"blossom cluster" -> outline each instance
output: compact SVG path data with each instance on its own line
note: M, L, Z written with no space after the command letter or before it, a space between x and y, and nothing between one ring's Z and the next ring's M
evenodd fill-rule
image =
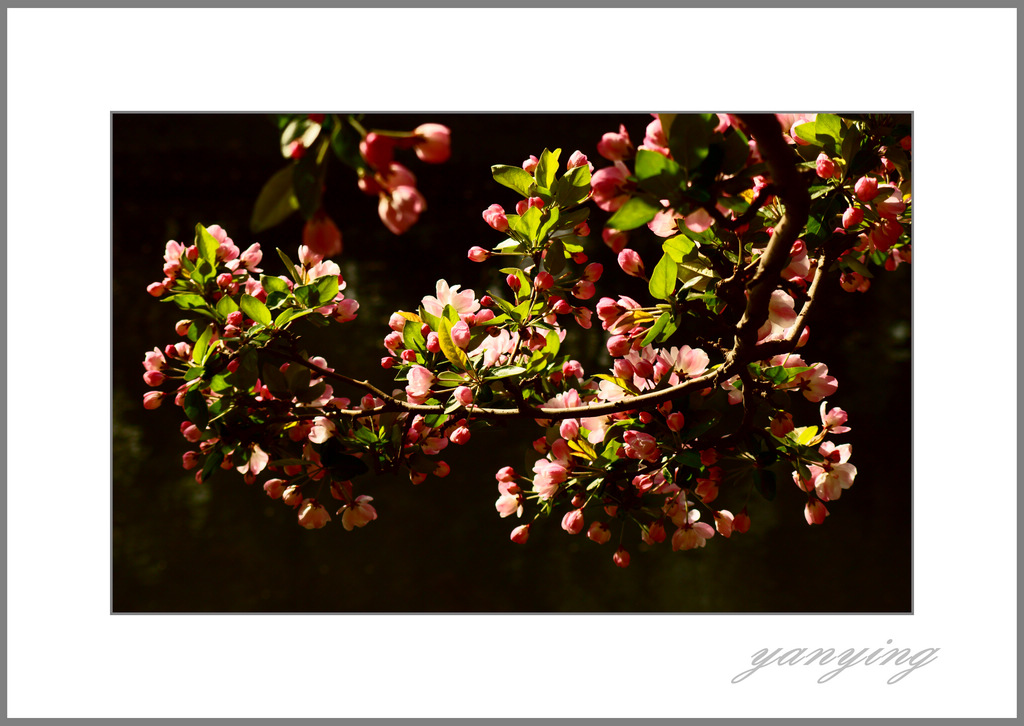
M372 496L357 493L355 480L366 473L405 470L414 484L452 472L440 455L449 444L466 445L476 427L499 417L530 418L544 432L531 443L537 457L527 474L504 465L497 473L499 517L529 518L509 535L524 544L536 522L555 515L566 532L603 544L615 539L614 564L629 566L631 542L690 550L750 529L749 497L773 498L779 481L790 481L807 495L803 514L807 524L823 524L830 504L855 482L850 445L831 440L849 431L847 412L827 404L840 387L823 362L812 362L806 317L825 274L836 274L845 290L867 290L872 268L891 270L910 258L909 135L894 121L855 121L830 114L777 115L779 142L810 182L810 212L801 233L787 237L787 202L795 192L776 176L778 152L748 128L747 117L705 113L691 116L656 115L637 146L624 125L597 141L597 153L612 164L599 169L578 149L560 166L561 150L547 150L516 165L492 166L494 179L521 197L514 205L492 204L481 215L488 228L505 236L490 249L474 245L466 254L476 263L503 261L504 286L481 294L443 279L411 309L390 314L380 364L395 376L389 394L339 372L302 350L290 326L301 317L323 325L353 319L359 306L345 295L340 271L316 246L302 245L297 266L282 254L289 276L257 278L262 257L257 244L241 253L218 227L198 228L195 246L168 243L164 280L149 287L191 314L177 329L186 341L146 355L146 382L154 386L181 379L174 398L189 418L181 433L200 447L182 460L203 482L215 468L237 468L250 483L264 474L266 494L295 508L301 526L318 529L329 521L328 496L342 502L335 512L347 530L377 519ZM380 196L380 217L396 235L408 229L424 206L411 173L393 159L395 149L412 148L424 162L444 161L450 152L447 128L428 124L409 134L363 133L358 143L361 190ZM600 236L624 274L647 283L649 302L607 287L604 265L590 259L591 203L608 216ZM589 374L565 343L569 326L603 336L604 359ZM820 405L816 423L797 427L805 401ZM358 403L334 395L336 383L363 389ZM144 402L157 407L164 393L153 391Z

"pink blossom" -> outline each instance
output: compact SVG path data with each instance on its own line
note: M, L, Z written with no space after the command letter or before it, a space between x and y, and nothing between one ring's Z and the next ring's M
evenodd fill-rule
M628 237L626 233L621 231L606 227L602 232L602 240L616 255L624 249L628 242Z
M863 221L863 210L859 208L849 207L844 211L842 218L842 225L844 229L856 226Z
M561 528L571 535L577 534L581 532L585 525L584 517L582 509L572 509L563 516L561 523Z
M630 560L629 552L620 546L613 555L613 562L618 566L622 568L628 567Z
M450 129L442 124L428 123L417 126L413 133L417 136L414 148L416 154L420 160L429 163L442 163L448 160L450 156Z
M859 179L855 184L854 190L859 201L866 203L871 201L877 195L878 187L878 180L865 176Z
M592 171L592 164L589 163L587 157L581 151L577 150L571 155L566 164L567 171L578 167L586 166L590 166Z
M334 422L327 418L322 416L318 416L313 419L313 424L308 435L309 440L315 443L321 444L333 437L336 429Z
M533 484L533 491L537 492L542 500L550 499L557 492L559 485L567 479L567 470L561 464L543 459L539 459L534 466L535 477Z
M379 171L377 177L380 183L374 193L379 193L384 190L391 191L401 186L416 187L416 179L414 174L404 166L396 162L391 162L384 168ZM366 185L369 191L370 186Z
M513 484L507 491L500 491L500 495L495 504L496 509L502 518L515 514L521 518L523 510L522 501L522 496L518 487Z
M378 208L379 216L387 228L394 234L399 235L405 232L418 220L419 216L426 208L425 199L415 187L407 186L398 186L389 194L381 192Z
M612 132L605 133L597 145L597 150L600 155L610 161L621 161L631 157L634 152L634 147L630 140L626 127L621 124L618 133Z
M645 278L646 275L642 260L637 252L631 249L627 248L621 251L618 256L618 262L622 270L631 276Z
M812 365L812 370L800 375L803 377L801 386L804 397L811 402L818 402L835 392L838 388L837 380L831 376L827 375L827 367L822 363Z
M453 443L459 445L465 445L470 439L471 433L467 426L458 426L449 433L449 440Z
M374 168L384 168L393 160L394 139L371 131L361 141L359 145L360 152L364 159Z
M303 230L303 245L322 257L331 257L341 254L343 247L342 236L338 228L329 216L320 211L305 223Z
M470 248L467 255L468 259L474 262L485 262L491 255L491 253L483 248L478 246L475 246Z
M634 430L627 430L623 436L624 445L623 450L627 457L634 459L640 459L651 462L656 461L660 455L660 450L656 440L653 436Z
M818 451L827 459L813 478L814 489L820 499L827 502L839 499L842 490L847 489L852 485L857 473L856 467L848 462L852 449L850 444L835 446L832 442L826 441L821 444Z
M430 394L430 387L433 381L433 374L423 366L417 365L411 368L408 374L408 382L406 391L410 399L424 400Z
M809 525L822 524L829 513L823 502L811 496L805 506L805 519Z
M707 540L713 537L715 533L715 529L706 523L698 521L700 514L696 509L690 509L687 514L686 520L674 534L672 538L672 545L673 551L686 550L705 546Z
M823 152L818 155L815 164L816 172L819 177L823 179L830 179L836 174L836 164L830 159L828 155Z
M307 529L315 529L324 527L329 520L331 519L327 510L314 499L310 499L305 501L299 509L298 514L298 521L300 525Z
M580 425L577 419L563 419L559 426L559 434L563 439L570 440L576 439L579 434Z
M530 524L524 524L513 529L510 535L511 541L517 544L525 544L529 538Z
M355 527L363 527L369 522L377 519L377 513L374 507L368 503L374 499L372 497L365 495L358 496L353 504L343 506L339 512L342 513L342 524L347 531L351 531Z
M607 524L603 522L593 522L587 532L587 537L598 544L603 544L608 542L611 537L611 533Z
M617 210L629 199L632 188L632 184L628 180L630 173L627 167L621 162L615 162L614 166L599 169L593 175L591 180L592 198L599 208L608 212L613 212Z
M443 316L445 306L450 304L460 316L465 314L476 313L480 308L480 303L475 298L474 290L464 290L459 293L460 285L449 286L444 279L437 281L435 288L436 296L427 296L422 299L422 306L430 313L438 317Z
M299 506L302 503L303 499L300 486L296 485L292 485L284 489L281 498L287 505L295 507Z
M660 117L656 117L653 121L648 124L644 140L639 148L659 153L665 156L669 156L668 143L662 125Z
M722 510L714 512L715 526L717 532L724 537L729 538L733 531L733 523L734 517L732 513L727 510Z
M906 205L898 188L892 187L892 194L884 199L875 203L875 208L879 215L884 219L891 219L895 220L897 216L905 211Z
M501 205L497 204L492 204L488 209L483 212L483 217L487 224L497 231L504 232L508 229L508 221L505 211Z
M836 407L833 408L826 413L826 402L822 400L820 408L820 414L823 427L824 428L834 434L846 433L852 429L844 425L848 419L848 415L843 409Z

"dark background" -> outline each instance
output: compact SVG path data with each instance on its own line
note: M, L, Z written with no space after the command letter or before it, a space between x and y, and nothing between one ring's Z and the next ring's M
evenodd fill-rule
M752 528L748 534L713 538L704 549L673 553L668 542L652 549L631 541L632 565L622 570L610 562L615 547L564 534L555 518L534 526L527 546L513 545L507 534L519 522L497 516L495 471L506 463L527 472L534 457L528 443L541 430L526 423L475 432L469 445L444 450L453 474L414 487L403 477L366 478L358 487L373 497L380 518L362 529L346 533L337 517L322 530L307 531L297 525L294 511L228 471L199 486L181 467L181 454L190 447L180 435L181 410L171 405L149 412L142 408L144 352L174 341L178 309L150 298L145 285L161 279L163 246L169 238L191 243L195 223L222 225L241 249L260 241L267 274L283 274L275 246L294 256L303 228L299 215L255 236L247 230L253 204L266 178L283 166L273 119L260 115L118 115L113 116L112 303L112 510L113 611L118 612L421 612L508 611L909 612L911 608L911 468L910 269L879 275L867 294L847 294L831 279L809 322L812 338L804 359L824 362L841 385L828 403L848 410L852 431L834 440L852 443L857 482L830 509L825 525L810 527L803 521L803 492L781 481L776 501L749 500ZM493 202L512 208L518 196L490 179L491 164L518 164L529 155L560 146L563 163L577 147L599 168L607 164L595 151L600 135L624 122L637 145L650 118L643 115L367 115L366 127L407 131L424 122L444 123L452 129L452 159L444 165L423 165L409 152L398 159L414 172L429 206L417 225L400 238L389 234L377 218L376 200L357 191L354 172L335 162L328 173L325 206L344 234L345 248L340 260L350 296L361 302L359 317L316 345L332 366L391 388L379 364L390 311L413 308L440 277L482 293L501 282L496 263L472 264L464 255L474 243L488 248L502 239L479 216ZM598 295L643 294L632 279L618 289L614 257L598 237L606 214L594 209L589 254L608 270ZM595 371L602 344L599 330L574 333L587 372ZM738 511L743 503L724 490L715 506ZM816 407L808 403L796 425L819 424ZM633 246L653 262L645 236L635 232Z

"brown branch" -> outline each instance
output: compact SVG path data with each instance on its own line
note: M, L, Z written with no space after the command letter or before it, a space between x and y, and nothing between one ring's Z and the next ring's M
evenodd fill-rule
M765 251L760 257L756 272L747 286L748 298L746 309L737 326L736 343L734 351L737 358L751 360L746 354L756 345L757 332L768 318L768 305L772 291L777 287L780 276L789 258L792 246L802 232L809 215L810 199L806 185L797 172L798 158L783 139L781 128L776 117L771 114L753 114L740 117L757 143L759 152L767 167L786 212L774 229Z

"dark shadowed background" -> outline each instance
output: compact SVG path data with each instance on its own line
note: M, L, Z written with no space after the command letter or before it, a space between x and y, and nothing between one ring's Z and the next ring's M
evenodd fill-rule
M878 275L867 294L844 293L833 278L809 321L812 336L803 358L826 363L840 388L828 403L848 410L852 431L834 440L852 443L857 482L830 509L824 526L809 527L803 519L803 492L781 481L775 502L750 499L751 531L726 540L716 535L704 549L673 553L667 542L652 549L631 540L632 564L623 570L611 564L614 542L602 546L562 531L556 518L535 525L525 547L508 541L514 521L497 516L495 470L507 464L527 472L535 455L528 443L541 431L528 423L482 430L464 447L449 446L442 456L453 467L450 477L412 486L404 476L363 479L358 489L373 496L379 518L362 529L346 532L337 518L321 531L298 527L294 511L228 471L199 486L180 464L188 445L179 433L181 410L169 404L153 412L142 409L144 352L177 340L173 330L178 310L147 295L146 284L162 279L162 252L167 239L191 242L195 223L222 225L241 249L259 241L267 274L283 274L275 246L294 256L303 228L299 215L255 236L247 229L254 201L267 178L284 165L273 118L262 115L113 115L112 304L113 345L112 608L115 612L465 612L563 611L576 612L910 612L911 604L911 439L910 270ZM319 351L332 366L392 389L379 363L390 312L414 307L440 277L481 293L502 283L496 264L468 262L465 252L475 243L488 248L504 238L484 224L480 212L495 201L510 210L518 196L491 180L491 164L516 164L547 147L583 151L598 168L607 164L595 151L600 135L625 123L635 143L641 143L649 115L405 115L369 114L366 127L408 131L423 122L443 123L452 129L452 158L446 165L423 165L411 153L397 158L414 172L429 207L416 225L402 237L391 236L377 218L376 200L357 191L354 172L335 162L328 172L324 204L345 237L341 265L348 289L361 305L358 319L320 337ZM643 294L632 279L619 289L614 256L599 240L605 213L593 210L589 254L608 270L597 294ZM600 330L575 334L587 372L601 362ZM739 511L743 501L724 489L714 506ZM817 407L808 403L796 425L818 424ZM646 259L654 257L637 232L635 246Z

